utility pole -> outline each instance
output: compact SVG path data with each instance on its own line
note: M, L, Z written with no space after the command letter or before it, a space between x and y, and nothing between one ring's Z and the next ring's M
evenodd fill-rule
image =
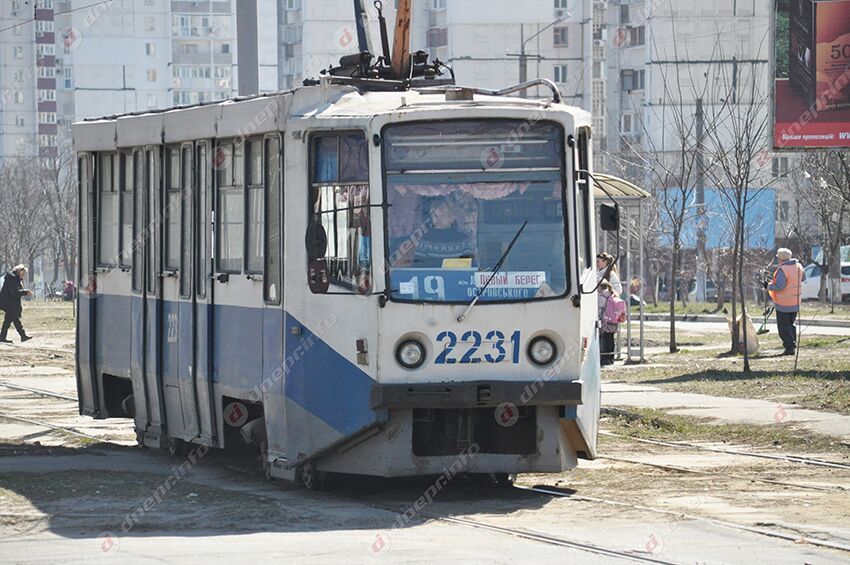
M519 83L521 84L527 81L527 54L525 48L526 43L524 39L524 24L521 24L521 47L519 55ZM523 98L527 96L527 91L523 90L519 95Z
M706 302L706 230L707 222L705 206L705 173L703 148L704 142L704 114L702 98L697 98L696 103L696 135L697 139L696 156L696 174L697 235L696 254L697 275L696 296L697 302Z
M528 80L528 62L529 56L526 50L526 45L532 40L539 36L545 31L571 17L570 12L564 12L561 16L538 31L534 34L527 38L524 37L524 24L520 24L521 30L520 49L520 53L505 53L509 57L518 57L519 61L519 80L521 84ZM532 55L538 61L544 58L540 54ZM527 92L524 90L520 92L520 96L524 98L527 97Z

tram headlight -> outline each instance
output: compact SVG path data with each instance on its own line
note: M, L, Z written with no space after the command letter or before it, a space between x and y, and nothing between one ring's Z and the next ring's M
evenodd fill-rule
M528 346L528 356L533 363L539 366L546 366L553 362L557 354L557 348L554 342L546 336L540 336L533 339Z
M399 345L396 351L396 359L402 366L408 369L414 369L419 367L424 363L426 356L425 348L420 342L411 339L403 342Z

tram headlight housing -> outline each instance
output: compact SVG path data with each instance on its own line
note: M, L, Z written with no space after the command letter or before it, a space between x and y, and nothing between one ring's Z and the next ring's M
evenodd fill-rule
M425 348L419 341L412 339L408 339L399 344L396 351L396 358L400 365L408 369L415 369L421 366L424 362L426 358L426 352Z
M535 365L544 366L551 364L555 360L557 353L557 346L550 338L543 336L539 336L531 340L528 347L527 352L529 358Z

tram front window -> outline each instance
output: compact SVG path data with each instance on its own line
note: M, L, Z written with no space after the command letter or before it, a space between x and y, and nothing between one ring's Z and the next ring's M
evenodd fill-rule
M566 295L568 287L565 241L565 226L562 184L564 147L562 129L554 124L517 121L491 120L408 124L388 127L384 135L384 145L388 203L387 214L390 283L394 301L467 303L479 294L482 302L525 301ZM516 237L516 242L494 275L493 271Z

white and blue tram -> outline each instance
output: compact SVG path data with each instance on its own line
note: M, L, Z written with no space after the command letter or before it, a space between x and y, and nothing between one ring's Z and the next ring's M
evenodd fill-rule
M389 477L440 473L455 464L464 452L464 472L496 474L559 471L575 466L578 457L595 458L600 396L593 203L589 184L591 115L553 100L531 100L455 88L373 91L326 76L317 84L282 93L176 109L88 120L72 126L79 165L81 294L78 305L77 366L80 412L98 418L133 418L140 445L181 450L192 444L223 448L249 441L260 443L268 475L313 483L325 471Z

